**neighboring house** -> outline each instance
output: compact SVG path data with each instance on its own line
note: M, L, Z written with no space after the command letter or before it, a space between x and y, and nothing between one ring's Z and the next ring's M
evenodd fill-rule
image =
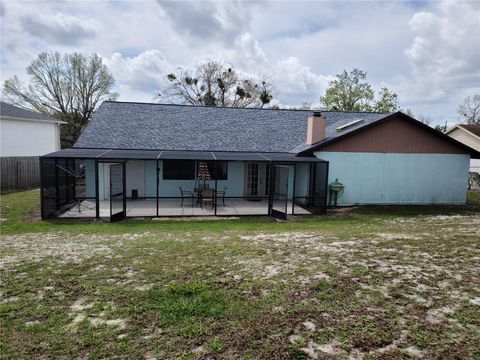
M118 102L106 102L101 105L72 149L51 153L41 158L43 180L42 195L42 214L43 218L62 217L96 217L116 219L128 216L245 215L271 215L284 217L288 214L310 214L324 211L327 205L328 185L336 179L344 185L343 193L338 200L340 205L365 204L464 204L466 200L467 180L470 157L480 158L479 152L431 128L400 112L388 113L343 112L233 108Z
M480 152L480 125L473 125L457 124L446 131L445 134L466 145ZM480 159L471 159L470 164L470 171L480 173Z
M57 120L51 117L2 102L0 102L0 146L1 166L2 192L22 189L39 186L39 164L38 157L53 151L60 150L60 126L63 122Z

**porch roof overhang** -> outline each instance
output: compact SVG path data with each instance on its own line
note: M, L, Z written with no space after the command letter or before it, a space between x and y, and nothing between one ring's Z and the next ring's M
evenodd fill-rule
M295 154L285 153L261 152L229 152L207 151L149 150L115 149L71 148L50 153L42 156L42 158L68 158L109 160L131 160L135 159L140 160L207 160L240 161L271 162L283 163L314 162L327 162L314 156L296 156Z

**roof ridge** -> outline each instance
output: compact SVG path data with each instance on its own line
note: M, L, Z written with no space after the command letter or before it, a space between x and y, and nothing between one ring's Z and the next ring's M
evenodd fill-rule
M281 108L277 109L269 108L263 108L241 107L219 107L204 105L179 104L161 103L155 103L132 101L119 101L107 100L103 102L106 103L132 104L147 105L171 106L182 107L208 108L219 109L227 109L250 110L280 111L305 112L310 112L317 111L329 113L342 113L365 114L389 114L395 112L379 112L357 111L337 111L317 109L291 109Z
M75 145L70 148L62 149L65 150L73 150L77 149L86 150L109 150L132 151L148 151L157 152L161 151L166 152L170 151L173 152L180 152L178 151L185 152L211 152L220 153L224 152L235 153L254 153L277 154L292 154L288 151L269 151L247 150L195 150L189 149L179 150L177 149L159 148L152 149L148 148L123 148L117 147L113 148L113 147L108 148L104 147L95 147L75 146Z

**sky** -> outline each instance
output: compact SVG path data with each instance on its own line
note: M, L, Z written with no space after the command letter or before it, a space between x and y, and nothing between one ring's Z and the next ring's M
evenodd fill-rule
M386 87L398 93L399 105L404 109L410 109L415 116L429 118L433 124L453 124L462 120L456 109L465 97L480 93L480 1L383 1L228 1L88 1L20 1L0 0L1 82L15 75L26 81L25 67L42 51L96 53L101 56L116 80L115 88L121 101L162 102L167 100L158 97L158 91L167 85L166 75L180 66L190 68L208 60L219 60L233 65L237 70L250 76L268 76L274 88L274 103L284 107L300 105L305 102L319 107L318 99L335 75L345 70L360 68L368 73L368 79L375 90Z

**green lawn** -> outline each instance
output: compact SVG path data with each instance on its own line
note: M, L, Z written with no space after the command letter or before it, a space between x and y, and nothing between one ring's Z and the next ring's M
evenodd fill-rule
M278 222L265 218L217 221L127 221L111 224L105 223L38 220L38 192L31 191L1 196L1 246L2 268L0 313L1 323L0 358L5 359L40 358L96 358L161 359L167 358L286 359L330 358L375 359L423 358L428 359L479 359L480 353L480 192L470 193L468 207L372 207L356 209L340 214Z

